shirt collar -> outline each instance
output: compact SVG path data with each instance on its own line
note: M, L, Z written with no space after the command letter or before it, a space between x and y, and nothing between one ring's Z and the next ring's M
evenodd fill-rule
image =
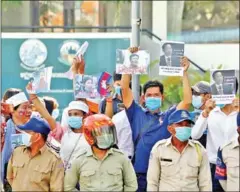
M166 144L165 142L165 146L167 146L171 144L172 145L171 141L172 139L172 135L169 139L168 137ZM188 140L188 144L187 147L189 145L193 147L194 147L194 143L190 140Z
M38 151L42 154L46 151L47 147L46 144ZM23 151L30 149L28 148L30 147L24 146Z
M162 111L160 109L160 112L153 114L146 108L141 107L143 108L142 109L146 114L149 113L153 115L158 115L158 116L162 115Z
M89 157L91 156L96 157L93 153L92 149L90 146L87 150L86 156ZM111 154L113 154L113 148L110 148L107 152L105 158Z
M213 110L214 112L218 112L224 114L226 113L223 113L220 107L216 106ZM233 115L239 112L235 111L234 111L232 112L227 116Z

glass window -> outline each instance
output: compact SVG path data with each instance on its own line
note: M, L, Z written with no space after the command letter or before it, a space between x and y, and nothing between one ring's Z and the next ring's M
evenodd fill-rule
M64 25L63 12L63 1L39 1L39 7L40 13L39 22L40 26L44 27L57 26L62 26ZM41 27L40 32L50 32L53 30L50 28L42 28ZM64 30L62 29L56 29L56 28L52 31L57 32L61 32Z
M169 1L167 6L168 12L168 39L170 40L183 41L187 43L234 43L239 42L239 1L216 1Z

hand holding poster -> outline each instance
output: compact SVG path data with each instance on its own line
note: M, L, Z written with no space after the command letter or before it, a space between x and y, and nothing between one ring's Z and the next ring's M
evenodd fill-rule
M159 74L161 75L172 76L183 76L183 67L181 66L180 59L183 55L184 57L184 42L163 41L162 41L161 43L160 60Z
M210 75L211 83L211 87L212 97L216 102L216 104L228 104L232 103L233 99L235 98L236 90L236 71L234 70L211 70L211 77Z
M31 90L26 90L31 94L36 94L42 92L46 92L50 91L51 79L52 75L52 71L53 67L48 67L46 68L40 69L39 71L35 71L32 75L32 78L30 80L31 86Z
M128 50L116 50L116 73L121 74L146 74L148 73L148 69L150 62L150 55L148 51L141 50L135 53L132 53Z
M75 75L75 82L74 91L74 95L76 99L79 98L91 98L93 99L100 98L100 93L99 95L97 88L98 90L98 78L93 76L85 75L77 75L79 74Z
M76 59L77 57L78 62L76 62L81 64L81 59L84 55L87 50L88 46L89 45L87 41L85 41L82 45L77 52L75 56ZM71 68L66 72L65 73L65 77L71 80L74 78L73 67L72 65ZM76 68L78 68L81 66L76 66Z

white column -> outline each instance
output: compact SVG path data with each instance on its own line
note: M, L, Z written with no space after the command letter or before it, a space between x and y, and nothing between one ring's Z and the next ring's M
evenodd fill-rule
M152 4L153 8L152 9L152 29L153 33L162 39L167 39L167 1L153 1Z

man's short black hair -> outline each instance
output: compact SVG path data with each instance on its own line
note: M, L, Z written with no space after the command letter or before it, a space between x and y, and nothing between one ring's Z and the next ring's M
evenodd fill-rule
M130 60L132 60L132 57L136 57L135 56L139 58L139 55L135 54L131 54L130 56Z
M169 43L164 43L162 46L162 50L164 50L167 45L173 46Z
M146 82L143 87L143 93L145 94L148 88L155 87L159 87L160 93L163 94L164 92L164 87L162 83L156 80L152 81L151 79L150 81Z
M120 81L122 77L122 75L121 74L117 74L116 71L114 71L113 76L113 81L115 82L116 81Z
M212 77L214 80L215 78L216 73L220 72L222 75L222 71L218 70L217 70L213 72Z

